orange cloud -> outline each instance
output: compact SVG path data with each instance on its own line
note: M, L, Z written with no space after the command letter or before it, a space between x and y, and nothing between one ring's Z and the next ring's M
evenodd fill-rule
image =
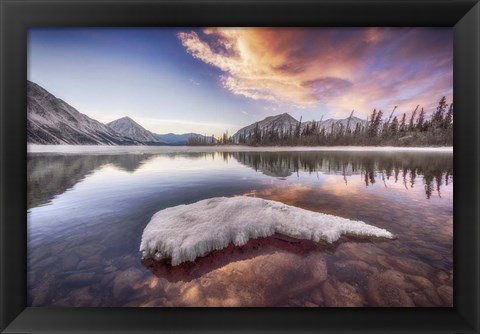
M280 106L309 107L323 104L334 113L342 114L353 109L369 113L374 108L389 108L400 104L399 110L411 111L417 104L432 106L443 95L452 96L452 44L451 31L418 28L218 28L208 28L201 31L182 32L177 35L182 44L192 56L221 70L220 82L230 92L255 100L264 100Z

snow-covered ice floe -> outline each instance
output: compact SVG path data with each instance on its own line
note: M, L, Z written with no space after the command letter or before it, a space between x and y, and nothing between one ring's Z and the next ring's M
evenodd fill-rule
M231 198L221 197L211 198L187 205L181 205L165 209L158 212L153 216L143 232L140 250L144 258L152 257L158 260L167 258L171 258L171 265L177 265L186 261L192 261L213 251L223 249L231 243L237 246L245 245L249 239L261 237L267 237L277 233L300 239L305 239L317 242L321 241L334 242L343 235L368 236L394 239L393 234L383 229L362 222L331 215L306 210L274 201L251 197L240 196Z

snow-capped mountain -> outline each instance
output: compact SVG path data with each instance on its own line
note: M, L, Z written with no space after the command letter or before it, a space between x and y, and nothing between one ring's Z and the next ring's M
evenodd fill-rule
M235 142L239 141L240 136L244 136L247 138L253 132L258 123L259 131L264 131L273 127L277 130L285 132L294 131L300 122L287 113L268 117L261 121L249 125L238 130L233 136ZM344 119L330 119L323 121L317 123L320 129L324 128L327 134L333 130L337 130L341 127L346 130L347 124L351 130L354 131L357 125L364 127L368 124L368 121L352 116L349 121L348 117ZM311 127L313 125L313 121L307 121L300 124L300 130L303 131L307 126Z
M161 134L156 134L144 128L129 117L127 116L105 124L110 127L122 135L133 139L146 145L168 145L177 146L186 145L188 140L193 137L196 138L204 138L204 136L196 133L174 134L175 133ZM207 137L207 142L211 141L211 137Z
M166 142L164 141L155 134L147 130L137 123L132 119L127 116L105 124L122 135L143 143L152 145L157 144L166 144Z
M134 140L124 137L105 125L81 113L71 106L62 100L57 98L38 85L30 81L27 81L27 142L38 144L63 144L106 145L134 145L138 144Z
M195 133L179 134L156 134L144 128L129 117L120 118L107 124L103 124L83 114L62 100L57 98L39 85L27 80L27 142L34 144L59 144L82 145L186 145L190 137L204 138L204 136ZM211 140L208 136L207 143Z
M297 120L287 113L285 113L278 115L274 116L270 116L261 121L254 123L242 128L236 132L233 136L235 142L238 142L239 138L244 135L247 139L250 133L252 133L257 125L258 124L260 131L264 130L269 129L274 125L275 129L282 130L283 132L287 132L291 130L294 131L299 122Z
M352 116L349 121L348 117L344 119L329 119L322 121L318 124L320 129L324 128L326 135L332 131L332 125L334 131L341 129L339 128L346 129L347 125L353 132L356 128L358 123L360 127L364 127L368 124L368 120L363 120L357 117ZM310 121L302 123L302 129L305 128L308 124L311 128L313 121Z

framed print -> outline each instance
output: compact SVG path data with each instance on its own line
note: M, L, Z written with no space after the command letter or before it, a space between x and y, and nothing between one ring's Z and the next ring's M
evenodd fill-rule
M402 332L479 332L478 299L479 221L478 216L479 36L480 5L475 1L272 2L168 1L37 2L2 1L1 219L2 333L34 332L273 332L364 332L396 330Z

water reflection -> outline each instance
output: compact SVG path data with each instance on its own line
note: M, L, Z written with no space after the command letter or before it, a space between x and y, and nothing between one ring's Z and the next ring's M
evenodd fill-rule
M361 175L366 187L380 182L387 188L386 180L393 180L396 184L399 180L406 189L414 187L420 178L425 190L425 194L428 199L435 193L440 197L442 185L448 186L453 180L453 156L448 153L426 153L398 152L391 154L380 152L192 152L190 153L142 154L93 155L68 155L36 154L28 156L27 173L28 177L27 208L39 206L49 202L52 198L63 193L95 171L106 165L112 165L121 170L133 173L156 157L166 157L173 160L181 158L192 160L204 159L209 160L221 159L227 163L232 159L265 175L274 177L285 178L301 172L343 175L345 184L348 184L349 176L356 175Z
M124 154L102 155L86 155L70 154L66 155L52 154L29 154L27 158L27 209L43 205L47 203L53 198L61 194L70 189L89 175L105 166L110 165L115 167L120 170L133 173L148 162L156 157L160 156L174 160L181 157L194 160L204 158L211 158L216 153L168 153L164 154Z
M406 188L413 188L418 177L422 178L424 185L426 197L430 198L435 190L441 197L441 187L453 181L453 162L451 154L439 153L415 153L397 152L393 154L373 152L255 152L236 152L226 154L234 157L238 161L268 176L281 177L287 177L300 171L312 173L335 174L343 175L346 185L348 181L347 176L356 175L362 175L366 187L380 181L386 186L386 180L393 179L396 184L400 180Z
M122 155L65 155L43 154L35 154L27 156L27 209L45 204L54 197L63 193L103 166L111 164L122 170L129 172L134 172L145 162L154 155L136 155L132 154Z

